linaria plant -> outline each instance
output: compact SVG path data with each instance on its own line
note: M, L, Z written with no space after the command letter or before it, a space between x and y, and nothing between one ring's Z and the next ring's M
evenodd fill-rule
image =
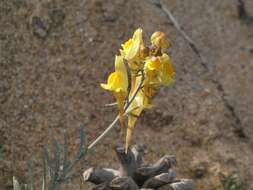
M65 132L64 140L64 144L60 145L57 141L53 142L54 146L53 156L48 155L50 151L45 147L42 155L43 159L44 172L42 176L42 190L55 190L60 189L60 185L75 176L73 169L85 156L88 152L94 148L97 143L101 141L116 125L116 124L119 119L122 134L126 128L125 150L126 154L131 142L133 129L137 120L140 116L143 110L152 107L152 99L161 86L169 86L174 82L173 78L175 73L169 56L165 51L170 47L170 43L163 32L155 31L151 36L150 43L147 47L143 40L143 32L141 28L138 28L134 33L132 38L123 43L119 52L115 57L115 71L108 76L107 83L102 83L101 87L106 90L110 91L115 98L119 113L112 123L107 128L96 140L87 147L86 148L83 129L80 133L80 145L77 153L71 162L68 158L68 150L67 135ZM14 176L13 180L14 190L35 190L35 180L31 166L30 168L30 183L27 185L21 185ZM127 127L124 126L127 120Z
M143 39L142 29L140 28L134 32L133 37L121 45L123 47L119 51L119 55L116 55L115 60L115 71L110 74L106 84L101 84L101 87L106 90L111 91L116 100L119 111L119 118L122 131L124 128L125 118L127 118L127 127L125 147L126 154L130 145L133 129L138 118L144 109L152 107L152 98L161 86L166 86L170 85L174 82L173 78L174 72L169 55L165 52L170 45L169 41L163 32L157 32L153 33L150 40L151 42L150 46L145 46Z

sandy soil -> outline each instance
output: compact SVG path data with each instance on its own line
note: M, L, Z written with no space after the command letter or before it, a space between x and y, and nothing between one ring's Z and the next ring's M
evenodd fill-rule
M70 153L74 152L78 143L78 129L85 125L88 143L95 139L115 117L117 110L103 106L107 103L113 102L112 96L99 87L99 83L105 81L108 74L113 68L114 55L118 52L121 42L129 38L137 26L144 29L146 39L156 30L164 31L171 39L172 45L170 52L176 72L176 84L172 87L162 89L154 100L155 107L143 114L136 127L134 134L134 143L146 145L146 158L150 161L154 161L163 154L176 154L178 162L178 176L192 178L196 181L198 190L222 189L218 173L230 174L235 171L253 190L253 49L253 23L243 17L239 17L237 0L180 0L161 0L162 6L170 9L187 34L192 38L207 61L204 65L186 41L175 28L163 10L147 0L41 0L2 0L0 4L0 148L0 189L12 189L12 175L17 176L20 181L26 182L27 172L27 160L34 159L37 175L41 170L41 151L44 144L49 143L53 136L61 141L64 129L68 131L70 138ZM106 138L88 158L85 167L96 166L117 167L113 150L115 144L123 141L115 130ZM87 185L83 183L81 177L66 184L62 189L87 189ZM247 13L253 16L253 4L251 0L244 0ZM203 177L197 177L195 173L200 168L204 168Z

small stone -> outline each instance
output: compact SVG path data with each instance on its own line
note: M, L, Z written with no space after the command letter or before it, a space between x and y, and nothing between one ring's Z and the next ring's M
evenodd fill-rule
M195 176L196 178L200 178L204 176L206 172L206 170L205 166L201 165L200 165L196 167L195 172Z
M31 25L33 32L33 34L37 37L41 39L45 39L47 37L49 29L49 25L45 20L40 17L36 16L33 16L32 18Z
M53 9L53 10L49 12L49 14L53 27L57 27L63 25L65 18L65 13L60 9Z

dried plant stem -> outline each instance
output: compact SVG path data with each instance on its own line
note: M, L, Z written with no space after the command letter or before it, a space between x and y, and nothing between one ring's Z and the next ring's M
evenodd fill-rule
M103 139L108 132L110 132L115 125L119 119L119 114L114 120L107 128L99 137L88 146L88 150L90 150L96 146L99 141Z
M119 119L119 114L114 120L106 129L99 137L88 146L88 151L92 150L110 131L115 127L115 125ZM126 112L129 107L138 93L141 89L144 81L144 74L142 70L141 73L142 71L142 76L140 84L139 83L138 87L131 98L130 101L127 102L124 108L125 114L128 112Z

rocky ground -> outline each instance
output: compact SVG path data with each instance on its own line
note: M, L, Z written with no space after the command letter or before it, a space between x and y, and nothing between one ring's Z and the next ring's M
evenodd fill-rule
M176 82L174 86L161 89L154 101L155 107L145 112L137 124L134 134L134 143L145 144L150 163L167 153L176 155L178 162L177 171L180 178L184 177L195 179L198 190L222 189L220 174L229 175L235 171L252 190L253 168L253 20L253 2L249 0L180 0L161 0L160 4L147 0L33 0L1 0L0 5L0 171L0 189L12 189L12 175L25 182L27 175L27 160L32 159L35 163L36 173L41 172L41 151L44 144L49 143L53 136L58 139L62 139L64 128L69 132L71 148L70 155L78 144L77 139L79 127L85 125L88 143L94 140L116 116L116 109L103 106L114 101L112 95L99 88L99 83L104 81L113 68L114 55L118 52L121 43L129 38L137 27L143 27L146 41L155 30L162 30L171 38L172 46L170 52L176 73ZM112 150L115 144L123 141L116 130L107 137L87 159L86 166L114 166L116 158ZM192 38L200 53L206 61L202 61L188 42L174 26L166 13L166 9L170 10L188 36ZM87 189L87 185L83 183L81 177L77 178L65 185L61 189ZM246 9L240 8L243 2Z

